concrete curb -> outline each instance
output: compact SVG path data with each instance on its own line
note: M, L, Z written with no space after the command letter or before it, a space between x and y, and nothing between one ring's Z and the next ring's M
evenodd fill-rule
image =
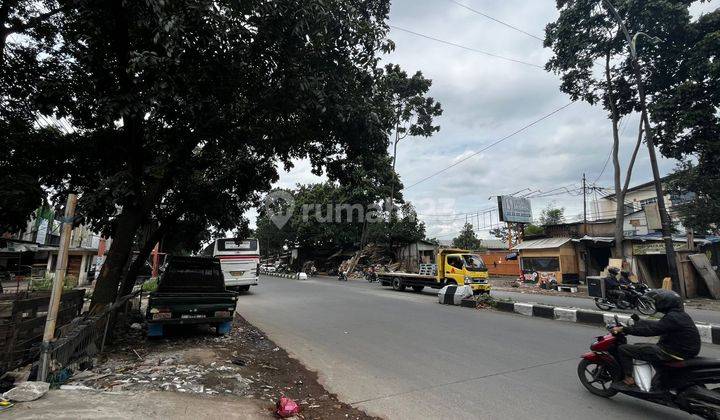
M616 314L621 322L627 323L630 318L630 315L620 313L604 312L592 310L560 307L554 307L546 305L529 303L500 301L496 301L495 309L499 311L508 312L513 312L522 315L562 321L605 326L613 321ZM696 323L702 342L716 344L720 344L720 325L704 323ZM475 304L465 303L465 300L476 302L471 299L465 299L460 306L463 307L476 308Z
M265 275L282 278L293 279L299 279L299 275L297 273L295 274L280 273L270 272L265 272L261 271L260 274Z

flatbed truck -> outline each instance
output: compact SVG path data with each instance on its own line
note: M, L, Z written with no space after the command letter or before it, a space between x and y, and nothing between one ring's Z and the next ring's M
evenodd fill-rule
M467 285L472 288L474 294L489 293L492 287L488 282L488 270L480 257L467 250L459 249L440 249L436 256L436 269L434 274L409 273L393 271L377 273L378 279L383 286L392 286L393 290L402 291L409 287L416 292L420 292L426 287L440 289L447 285Z

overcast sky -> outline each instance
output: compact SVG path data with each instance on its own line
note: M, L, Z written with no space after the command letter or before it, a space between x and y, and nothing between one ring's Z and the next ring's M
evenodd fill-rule
M405 186L404 197L414 203L427 228L427 236L451 240L464 223L468 212L480 236L488 237L490 215L481 213L497 206L494 196L512 193L524 189L547 191L561 187L578 188L585 172L589 183L602 187L612 187L612 162L602 171L610 151L612 139L610 122L600 108L578 102L528 129L434 177L410 187L421 179L462 159L570 102L569 98L560 92L558 77L539 68L508 61L423 38L393 28L389 36L396 44L396 50L383 59L401 65L409 74L419 70L434 83L429 94L442 104L445 113L437 121L442 130L431 138L405 138L398 147L397 169ZM389 24L429 36L506 57L542 66L550 56L550 51L542 48L542 42L470 11L448 0L394 0ZM525 1L457 0L459 2L542 38L545 25L557 17L554 1ZM531 200L536 218L547 204L564 207L569 218L582 214L582 196L561 195ZM289 173L283 173L277 186L286 187L323 180L311 174L307 163L299 162ZM621 155L629 155L637 135L638 117L633 116L622 122ZM648 182L652 177L646 148L642 148L635 166L632 184ZM720 7L720 0L715 0L693 8L694 15ZM677 162L661 158L660 167L663 175L671 171ZM594 210L590 194L588 207L591 215ZM491 216L497 224L497 210ZM250 217L253 225L255 213L251 212Z

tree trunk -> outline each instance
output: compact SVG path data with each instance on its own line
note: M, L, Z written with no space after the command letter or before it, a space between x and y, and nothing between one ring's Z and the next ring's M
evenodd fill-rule
M624 212L625 208L624 201L625 197L621 182L621 171L619 157L619 137L618 122L619 118L616 106L613 92L610 65L610 52L606 53L605 69L605 73L607 85L608 104L611 112L613 140L613 147L612 154L614 170L614 185L616 201L615 223L614 230L614 251L613 253L616 258L624 258L623 239Z
M96 313L114 302L117 296L119 282L127 263L137 231L139 227L141 218L140 212L136 209L126 208L120 215L112 238L112 242L94 289L90 309L91 313Z
M131 293L135 283L135 281L140 270L156 245L167 230L166 225L161 225L161 226L153 230L147 237L139 249L137 257L130 265L122 281L120 289L120 296L125 296Z

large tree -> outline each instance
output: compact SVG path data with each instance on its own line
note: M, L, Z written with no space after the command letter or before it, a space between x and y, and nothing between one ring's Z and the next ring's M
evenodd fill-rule
M653 63L659 70L652 73L649 85L654 97L650 107L650 115L655 125L656 139L664 156L684 160L668 188L676 198L678 209L684 225L702 234L720 234L720 112L720 66L718 62L720 55L720 9L701 16L689 26L683 44L676 56L657 56Z
M63 195L69 190L80 192L80 208L93 226L114 237L113 243L96 284L93 307L101 307L114 299L133 244L141 240L137 233L175 220L166 216L180 214L178 221L195 220L207 223L205 210L182 207L177 214L171 202L189 197L184 185L203 186L203 182L188 182L187 176L210 156L216 156L213 179L221 182L205 200L217 199L219 193L233 196L232 204L253 202L252 189L242 186L258 168L242 163L281 163L289 167L292 158L309 157L316 170L341 171L344 161L388 148L390 104L376 102L380 73L377 68L378 52L391 48L385 38L389 5L383 1L251 1L247 2L173 1L94 1L60 2L58 36L38 40L48 58L43 77L62 75L62 82L52 86L32 112L61 118L73 127L66 130L69 144L61 150L63 173L42 184ZM19 43L13 46L34 57L33 51ZM251 181L246 185L264 189L262 183ZM27 129L23 130L36 140L40 135Z
M389 64L385 66L381 86L382 93L392 105L391 121L394 131L392 162L393 171L395 170L397 159L397 144L408 136L430 137L441 128L434 124L434 118L441 116L443 111L440 103L431 97L426 96L430 88L432 81L424 77L420 71L410 76L396 64ZM399 185L393 183L391 191L389 205L393 207L395 200L395 194L399 189Z
M641 121L637 138L623 179L620 162L620 148L619 127L620 119L640 110L635 69L627 54L627 42L616 18L608 7L608 0L557 0L557 7L560 12L558 19L547 26L545 46L553 49L553 56L546 65L547 70L560 74L562 82L560 89L571 96L573 100L582 100L592 104L600 103L608 112L612 127L612 152L614 171L614 185L616 201L615 252L617 257L624 257L623 239L624 199L631 179L634 163L643 137L643 126ZM659 55L676 56L690 20L688 8L693 1L683 0L616 0L612 2L631 34L643 34L647 37L633 40L638 55L643 62L650 62ZM644 66L643 78L668 69ZM595 69L598 63L602 63L602 72Z

